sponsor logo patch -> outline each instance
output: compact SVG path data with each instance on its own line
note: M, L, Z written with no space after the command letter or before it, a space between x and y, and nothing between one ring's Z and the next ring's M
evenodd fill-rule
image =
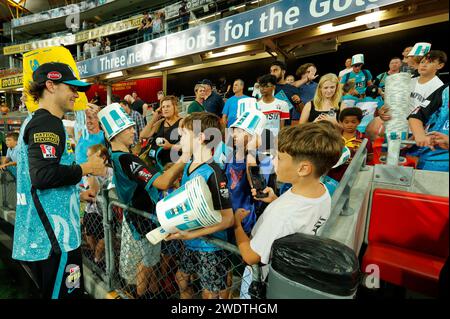
M46 159L51 158L57 158L56 153L56 148L52 146L43 144L40 145L40 146L43 157L44 158Z
M57 134L50 132L39 132L41 133L37 133L33 134L33 137L34 143L49 143L57 145L59 145L60 138L59 137Z
M148 182L152 177L152 174L145 168L144 168L138 172L138 178L144 181L144 182Z
M132 162L130 166L130 169L133 174L135 174L142 166L141 164L134 162Z
M228 189L224 188L226 189L221 189L219 190L222 197L226 199L230 198L229 197L229 193Z
M52 71L47 74L47 78L51 80L58 80L62 78L62 74L61 73L56 71Z
M73 149L72 149L70 140L67 140L66 145L66 149L68 154L73 153Z
M327 220L326 218L320 217L315 224L312 231L315 234L313 235L317 235L317 232L320 227L324 225Z
M75 289L80 287L81 271L80 266L79 266L75 264L71 264L66 267L65 272L68 273L65 283L69 294L73 292Z

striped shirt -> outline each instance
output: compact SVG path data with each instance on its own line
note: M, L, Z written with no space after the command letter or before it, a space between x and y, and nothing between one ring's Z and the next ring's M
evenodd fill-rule
M281 127L281 121L285 120L290 118L289 107L286 101L275 98L273 102L269 103L265 103L262 99L258 101L258 109L266 115L266 121L265 128L271 130L274 136L278 136L278 133Z

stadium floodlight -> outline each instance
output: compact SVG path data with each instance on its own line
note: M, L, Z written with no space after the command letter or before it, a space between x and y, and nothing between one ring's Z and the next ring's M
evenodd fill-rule
M327 33L339 31L359 26L365 25L369 25L373 23L381 20L386 11L382 9L381 11L377 11L362 15L356 17L354 21L338 25L335 25L332 23L325 24L318 27L322 32Z

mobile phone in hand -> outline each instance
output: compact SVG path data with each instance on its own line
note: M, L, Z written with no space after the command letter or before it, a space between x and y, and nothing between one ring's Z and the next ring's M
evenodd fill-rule
M259 171L259 167L255 166L251 167L250 168L250 175L253 186L256 189L257 193L255 197L258 198L264 198L268 197L269 193L264 193L263 191L267 186L266 181L263 175L261 175Z

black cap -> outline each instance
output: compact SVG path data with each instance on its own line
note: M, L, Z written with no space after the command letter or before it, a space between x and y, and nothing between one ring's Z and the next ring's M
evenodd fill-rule
M59 83L64 83L72 86L77 87L78 91L85 92L89 89L91 85L79 80L70 66L66 64L57 62L53 62L49 63L45 63L41 65L34 71L32 75L33 81L41 84L49 80Z
M207 79L203 79L200 83L200 84L209 85L211 88L213 85L211 81Z

